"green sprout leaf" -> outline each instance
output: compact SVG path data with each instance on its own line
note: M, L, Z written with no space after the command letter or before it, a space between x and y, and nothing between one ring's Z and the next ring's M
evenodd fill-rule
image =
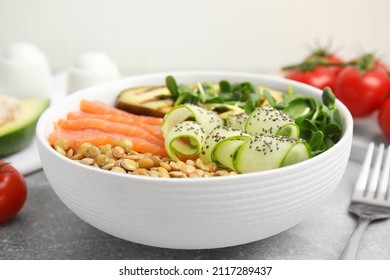
M301 123L300 122L300 126L304 126L309 130L313 132L317 132L319 130L315 123L308 119L303 119Z
M324 134L325 134L329 136L339 135L342 131L341 127L337 124L335 123L330 123L326 125L323 130Z
M232 91L232 86L228 81L224 80L223 80L219 82L220 92L231 93Z
M256 106L256 101L253 99L248 99L246 103L245 104L244 108L245 112L249 114L253 112L255 110Z
M288 86L287 93L283 96L283 100L278 102L268 89L263 88L261 93L259 87L249 82L234 83L224 80L220 81L217 87L208 82L198 83L196 87L176 83L175 79L171 76L166 76L166 85L171 94L171 98L177 104L191 103L192 104L212 104L217 108L217 104L239 108L249 114L254 111L256 107L261 105L262 100L266 99L271 106L282 111L294 120L300 131L300 138L304 140L310 145L313 155L320 154L334 145L341 137L343 125L343 121L340 112L336 107L336 97L330 88L324 88L322 95L322 103L318 102L317 99L309 97L296 93L291 85Z
M335 109L335 101L336 99L334 94L330 88L329 87L325 87L324 91L323 89L323 93L322 97L324 105L328 107L331 110Z
M330 148L335 144L333 140L329 137L325 137L323 143L324 150L326 150Z
M297 98L292 100L282 111L290 116L295 119L299 118L300 117L311 115L313 114L316 108L316 102L314 99L305 97L300 97L302 98Z
M263 94L270 105L270 106L275 107L277 103L275 98L272 95L269 90L265 89L263 90Z
M176 100L178 98L179 94L179 93L176 81L172 76L167 76L166 79L166 85L171 94L173 100Z
M335 123L341 127L342 127L342 118L339 110L338 109L334 109L332 112L331 110L330 121L331 122Z
M310 146L312 151L316 151L319 150L323 143L324 137L324 133L322 131L318 130L312 136L309 142L309 146Z

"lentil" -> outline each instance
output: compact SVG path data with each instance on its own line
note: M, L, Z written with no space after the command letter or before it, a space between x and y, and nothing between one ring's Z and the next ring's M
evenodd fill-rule
M60 147L64 150L67 151L69 149L70 145L69 141L66 139L58 139L55 143L55 147Z
M120 158L124 156L125 155L125 151L122 147L118 146L115 146L112 151L112 155L117 158Z
M111 169L115 167L115 162L110 162L112 163L108 163L102 167L102 169L107 170L113 170Z
M138 163L139 167L147 169L149 169L153 167L154 167L154 162L151 158L147 157L143 157L145 158L140 159Z
M181 161L174 161L169 158L153 155L149 153L142 154L132 150L133 146L131 141L126 139L118 142L113 145L94 146L89 143L83 143L77 150L71 149L68 141L59 139L56 143L53 148L62 155L86 165L109 171L132 175L139 175L152 177L169 178L193 178L221 176L237 175L234 171L219 168L215 162L204 164L201 159Z
M66 153L64 149L60 146L55 146L55 150L61 154L61 155L66 156Z
M103 167L104 165L108 164L109 160L110 159L106 156L108 155L102 154L100 154L95 157L95 162L99 167Z
M169 172L170 175L175 178L186 178L187 176L187 175L180 171L173 171Z
M180 171L187 175L191 173L197 169L193 166L185 164L184 164L180 167Z
M160 166L164 168L165 170L169 171L173 170L172 169L169 163L162 161L160 162Z
M124 159L121 161L121 165L125 170L129 171L133 171L137 169L138 165L134 160L128 159Z
M87 165L92 165L94 163L94 159L90 158L84 158L80 160L81 163Z
M85 156L88 158L94 158L98 156L100 152L99 148L93 145L92 145L88 147L85 152Z
M66 153L66 157L71 158L74 154L74 150L73 149L69 149Z
M103 154L107 153L107 151L111 150L111 145L109 144L105 144L107 145L103 145L98 147L100 151L100 153L105 153Z
M80 153L77 154L71 157L72 160L80 160L85 157L84 156L84 155Z
M116 166L114 166L111 170L111 171L119 173L126 173L126 172L123 168Z
M139 175L143 175L147 176L148 174L147 169L143 168L138 168L134 171Z
M91 144L86 142L86 143L81 144L78 150L77 151L78 154L81 154L85 155L86 150L90 147L88 146L91 146Z
M131 140L127 139L121 139L119 140L113 145L117 146L122 147L126 153L127 153L133 150L133 144Z

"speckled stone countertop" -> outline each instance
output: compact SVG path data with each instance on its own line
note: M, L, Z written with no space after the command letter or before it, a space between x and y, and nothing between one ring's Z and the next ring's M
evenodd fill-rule
M361 164L355 161L350 161L343 178L338 187L328 199L302 223L284 232L266 239L238 246L218 249L200 250L175 250L151 247L133 243L116 238L98 230L81 220L66 207L59 199L50 186L43 171L39 171L25 177L28 187L28 199L24 207L17 217L9 222L0 226L0 259L52 259L57 260L72 259L115 259L169 260L178 259L238 260L330 260L338 258L357 223L355 218L347 213L351 193L357 176L360 170ZM371 223L365 233L361 242L358 259L371 260L390 260L390 220Z

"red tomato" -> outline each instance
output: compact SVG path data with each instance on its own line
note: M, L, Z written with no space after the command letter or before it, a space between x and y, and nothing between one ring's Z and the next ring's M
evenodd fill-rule
M320 89L324 89L326 87L330 87L334 92L335 86L335 81L339 73L343 68L340 66L323 66L318 64L325 63L342 63L343 61L340 57L334 54L329 53L323 49L318 50L313 52L302 64L297 67L286 72L285 78L301 82L307 84L311 85Z
M380 104L390 89L390 81L389 77L385 71L379 67L375 67L371 70L361 73L357 67L346 67L339 75L336 81L335 90L337 93L337 98L347 106L353 116L357 117L361 117L369 115L379 108Z
M285 76L285 78L301 82L306 84L311 85L320 89L324 89L326 87L330 87L333 91L335 88L335 81L338 74L338 70L333 67L335 66L328 67L322 66L318 66L313 69L309 71L292 70L288 72Z
M20 210L23 206L26 200L27 194L27 190L25 182L23 176L13 167L7 163L0 160L0 223L7 221L14 217Z
M330 54L326 56L326 60L330 63L343 63L343 61L339 56L331 54ZM344 68L344 66L327 66L327 68L334 72L335 72L335 78L334 83L338 75ZM334 89L334 88L335 87L331 88Z
M320 47L320 48L315 49L309 56L307 59L313 59L311 58L320 59L324 59L329 62L338 63L343 61L343 59L339 56L333 53L327 48Z
M376 60L374 64L374 67L383 69L386 72L390 72L390 68L386 63L381 60Z
M378 117L379 124L385 136L390 139L390 96L388 96L381 105Z
M328 61L334 63L339 63L343 62L343 59L340 57L336 55L332 54L330 54L326 55L327 62Z

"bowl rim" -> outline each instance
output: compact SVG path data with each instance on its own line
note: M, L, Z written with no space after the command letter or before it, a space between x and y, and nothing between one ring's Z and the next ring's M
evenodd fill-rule
M296 164L275 169L261 171L230 176L220 176L203 178L167 178L140 176L130 176L127 174L112 172L81 164L61 155L52 148L45 137L45 128L49 124L47 120L54 111L61 107L61 102L53 105L46 109L39 119L36 128L36 137L39 145L47 149L49 153L59 160L63 160L82 169L85 168L91 171L118 177L128 178L137 182L174 182L189 184L195 183L197 184L211 180L216 183L228 180L239 181L243 180L258 179L262 177L272 177L280 173L292 173L304 170L315 164L316 161L320 162L335 150L335 148L346 144L352 136L353 130L353 119L347 107L336 98L336 107L340 110L344 123L344 128L341 139L330 149L314 157ZM113 81L79 90L65 97L62 101L68 103L73 100L77 100L86 93L92 92L98 89L102 91L108 91L113 87L123 84L136 83L141 80L150 79L154 79L171 75L178 79L182 77L201 76L213 76L213 79L223 79L224 76L233 76L237 79L247 80L254 79L265 79L271 82L281 84L284 86L291 85L298 92L302 89L310 91L321 96L322 90L306 84L291 80L282 77L265 74L260 74L249 72L208 70L191 70L189 71L170 71L142 74L126 77ZM38 153L42 154L40 148Z

